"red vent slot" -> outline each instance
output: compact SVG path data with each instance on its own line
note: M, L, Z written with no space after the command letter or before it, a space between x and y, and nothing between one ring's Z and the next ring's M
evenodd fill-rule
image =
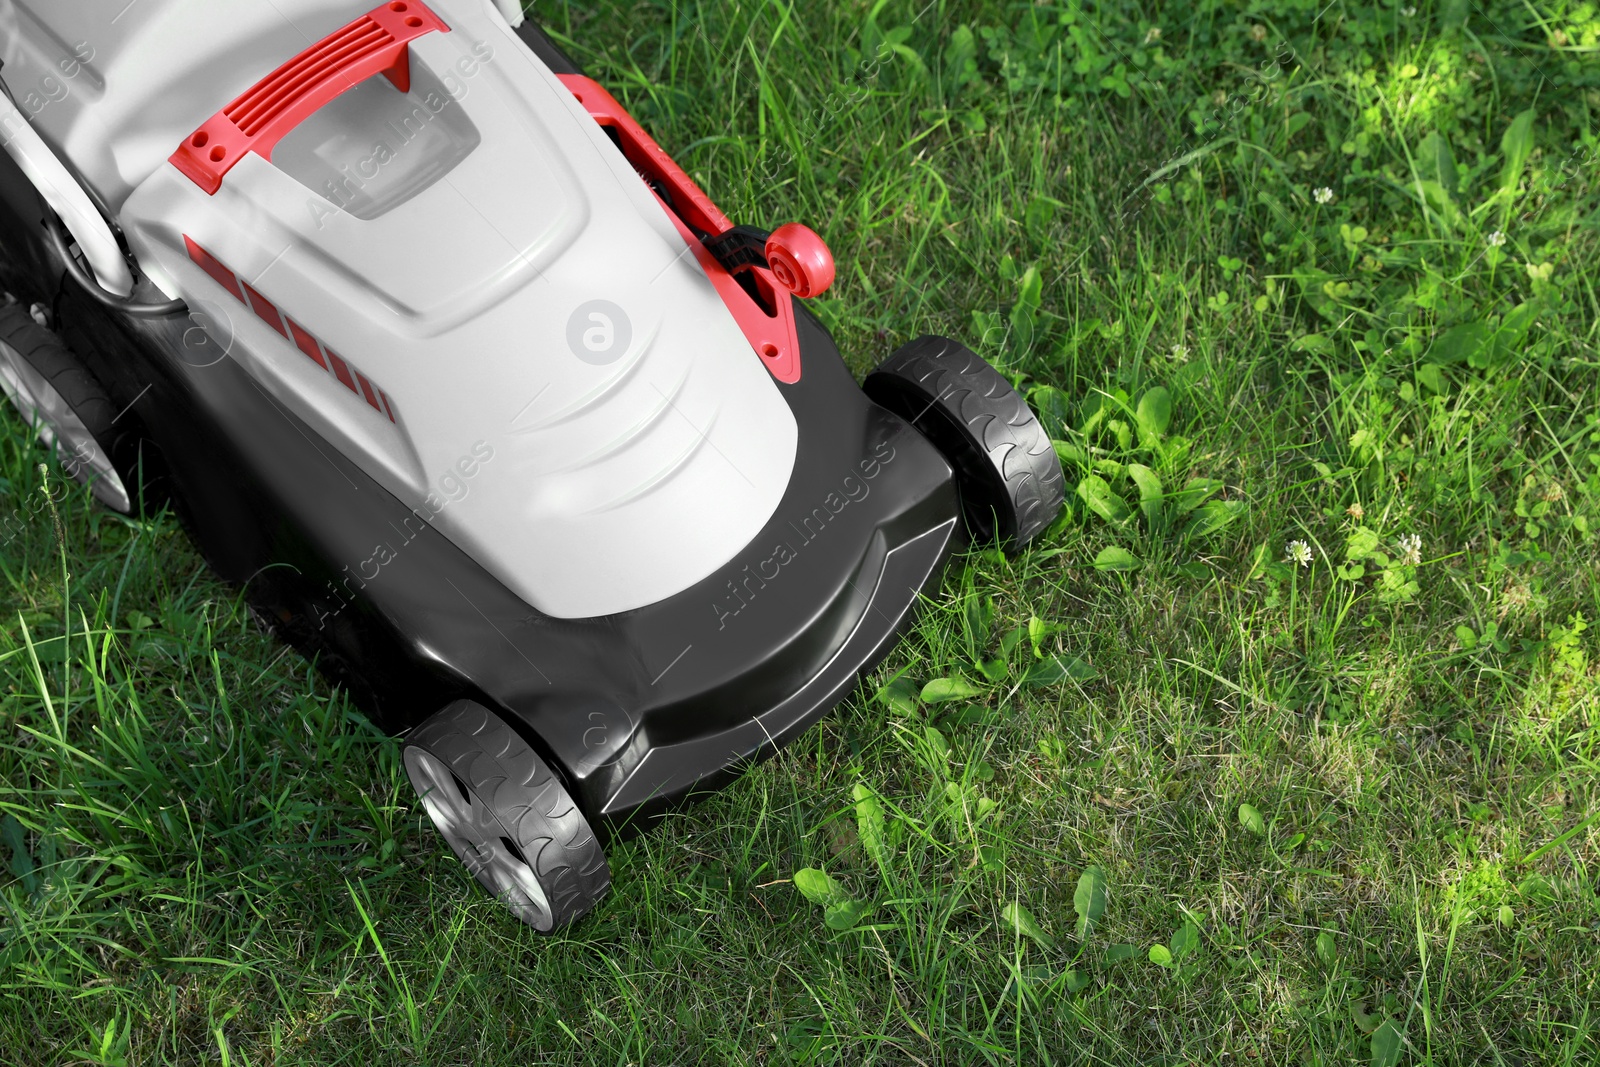
M281 139L328 102L369 77L382 72L402 93L410 90L409 42L429 32L449 32L449 27L420 0L395 0L384 4L327 37L284 64L207 121L181 144L169 161L209 194L215 194L229 170L250 151L270 160L273 149Z
M363 374L336 355L294 320L280 313L279 308L252 286L244 282L226 266L185 234L184 242L191 259L282 336L293 341L297 348L325 371L333 374L344 386L393 423L397 421L393 403L385 393Z

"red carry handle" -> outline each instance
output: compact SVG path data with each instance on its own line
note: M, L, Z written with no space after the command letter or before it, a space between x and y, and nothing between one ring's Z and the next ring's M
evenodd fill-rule
M369 77L382 72L402 93L410 90L409 43L431 31L450 32L449 27L420 0L394 0L376 8L292 58L206 122L182 143L169 160L207 193L214 196L228 171L250 151L268 159L280 140L327 103Z

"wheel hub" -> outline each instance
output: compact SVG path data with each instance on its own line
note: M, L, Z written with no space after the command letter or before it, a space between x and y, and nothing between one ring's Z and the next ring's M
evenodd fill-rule
M434 824L475 879L508 906L524 922L540 930L549 930L553 924L552 910L542 884L503 825L486 804L442 760L415 746L405 749L405 766Z

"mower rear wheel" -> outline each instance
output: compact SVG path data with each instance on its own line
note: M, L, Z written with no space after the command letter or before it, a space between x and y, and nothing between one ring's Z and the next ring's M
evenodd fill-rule
M542 933L549 933L582 917L604 897L610 885L609 867L593 830L548 764L497 715L473 701L459 700L434 714L405 739L404 765L434 825L474 878L525 923Z
M128 485L136 484L142 440L132 417L119 426L118 409L93 372L48 329L38 323L23 304L15 303L0 307L0 388L43 445L54 448L64 471L78 482L88 485L94 496L111 509L126 514L135 509Z
M1049 436L1024 399L996 369L959 342L930 334L903 345L866 378L862 386L871 399L906 419L934 443L954 468L965 524L974 543L996 540L1009 552L1022 549L1057 517L1065 500L1065 478Z

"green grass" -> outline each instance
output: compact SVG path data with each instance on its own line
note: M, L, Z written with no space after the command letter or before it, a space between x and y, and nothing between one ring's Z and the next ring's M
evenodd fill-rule
M541 4L545 20L739 221L805 220L827 237L841 266L837 288L816 304L859 371L922 331L967 337L1032 393L1079 489L1063 522L1017 560L977 551L953 566L918 632L826 722L724 792L612 853L613 896L564 935L542 940L485 900L429 827L386 740L298 657L256 631L236 594L211 578L171 518L133 525L92 508L10 418L0 448L5 508L0 795L0 1061L19 1064L918 1063L1586 1064L1600 1042L1600 647L1600 359L1597 349L1599 18L1594 3L1418 1L1416 8L1315 2L1058 5L832 0L793 4ZM922 686L946 677L971 695L926 703ZM1308 567L1284 562L1292 541L1310 548Z

